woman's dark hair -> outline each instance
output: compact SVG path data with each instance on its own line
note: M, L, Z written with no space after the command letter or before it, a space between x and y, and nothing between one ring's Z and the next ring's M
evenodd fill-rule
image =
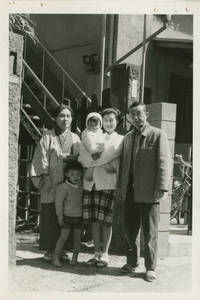
M62 104L56 108L53 112L53 117L56 118L60 113L62 111L65 109L67 109L71 112L72 118L73 116L73 111L70 106L69 106Z
M107 108L102 111L101 110L102 119L105 115L112 114L112 112L115 116L118 123L119 122L121 117L121 113L119 109L115 107L111 107L113 108Z
M64 172L68 172L70 170L77 170L83 172L83 168L82 164L78 161L74 160L69 160L71 161L68 161L64 169Z

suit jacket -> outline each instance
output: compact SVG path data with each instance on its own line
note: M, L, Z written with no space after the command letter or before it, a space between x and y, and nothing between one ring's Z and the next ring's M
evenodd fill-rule
M147 123L142 133L139 149L135 157L134 178L134 185L135 201L142 203L152 203L156 202L154 197L154 193L156 189L160 189L168 192L169 185L169 181L171 172L171 157L168 140L165 132L160 129L154 127ZM120 167L120 176L119 180L122 196L122 200L125 201L127 195L128 185L132 183L130 179L131 163L132 150L134 139L134 134L135 128L124 137L122 154L121 158Z

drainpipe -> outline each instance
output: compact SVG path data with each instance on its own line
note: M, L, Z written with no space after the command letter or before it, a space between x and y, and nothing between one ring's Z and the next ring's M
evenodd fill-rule
M102 106L102 96L104 81L104 72L105 54L105 49L106 31L106 21L107 15L103 15L102 18L102 24L101 41L101 49L100 66L100 84L99 93L100 91L99 98L99 106Z
M112 64L113 60L113 45L114 29L114 15L110 15L109 18L109 29L108 46L108 60L107 64L108 66ZM106 88L110 87L110 77L106 76Z
M142 57L141 71L140 82L140 89L139 102L142 103L144 102L144 88L145 74L145 70L146 54L147 47L146 38L146 13L144 16L144 21L143 36L143 40Z

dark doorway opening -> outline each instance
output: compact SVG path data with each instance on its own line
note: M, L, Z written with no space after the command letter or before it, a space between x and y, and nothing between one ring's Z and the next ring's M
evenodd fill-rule
M169 92L168 102L177 104L177 108L176 131L176 143L192 144L192 137L193 103L192 80L191 78L184 77L184 76L172 73L171 76Z

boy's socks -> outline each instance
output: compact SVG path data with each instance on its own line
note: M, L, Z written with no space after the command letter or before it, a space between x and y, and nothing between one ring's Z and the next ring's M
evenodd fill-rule
M59 254L54 253L52 256L52 264L57 267L61 267L62 265L60 262L59 258Z
M99 259L101 256L101 252L95 252L94 255L95 258Z
M78 262L78 253L73 253L72 258L69 264L73 266L77 264Z

